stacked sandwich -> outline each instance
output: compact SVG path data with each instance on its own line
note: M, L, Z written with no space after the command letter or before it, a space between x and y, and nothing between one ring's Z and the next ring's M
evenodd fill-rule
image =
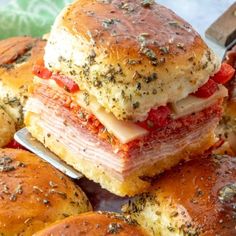
M34 66L35 78L32 94L25 107L26 113L25 123L32 135L66 162L81 172L87 177L101 184L101 186L120 196L137 194L146 190L150 185L150 178L177 164L181 161L196 157L212 146L216 141L214 131L221 116L223 99L227 94L227 89L222 85L230 78L227 74L222 75L225 65L221 65L218 59L189 24L169 10L151 1L119 1L77 0L66 8L57 18L51 32L45 51L44 61Z

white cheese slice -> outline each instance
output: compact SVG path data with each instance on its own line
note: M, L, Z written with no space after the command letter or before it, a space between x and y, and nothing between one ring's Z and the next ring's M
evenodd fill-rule
M137 125L131 122L118 120L113 114L108 112L99 104L95 98L90 95L89 97L89 101L85 102L87 94L83 91L79 91L79 92L74 93L72 97L79 105L96 116L97 119L105 126L107 130L111 133L123 144L127 143L148 134L148 131Z
M172 104L172 107L174 112L172 116L172 118L177 119L184 116L191 114L195 112L198 112L214 104L218 99L226 97L228 95L228 91L223 85L219 85L219 89L211 96L208 98L199 98L195 96L190 95L187 97L177 102Z
M91 111L89 106L87 102L86 101L86 95L87 97L86 93L85 93L81 91L74 93L73 96L73 100L74 100L83 108L88 112L90 113Z
M46 81L46 79L42 79L36 76L34 76L34 84L43 84L51 86L50 87L55 89L56 90L61 88L57 85L57 84L55 80L51 79L47 79Z
M134 140L148 134L147 130L131 122L118 120L113 114L106 111L97 101L93 96L89 96L89 101L86 101L86 94L84 91L80 91L73 94L73 98L78 104L89 112L93 113L97 118L107 129L111 133L122 143L124 144ZM219 85L219 89L212 96L208 98L200 98L190 95L188 97L181 100L173 104L172 105L173 111L172 118L177 119L186 115L188 115L194 112L198 112L208 107L213 104L219 99L228 96L228 91L223 85ZM58 86L54 80L50 79L43 83L49 83L51 87L58 88ZM41 83L41 79L36 78L36 80L40 80Z
M107 129L110 132L117 138L118 138L120 142L124 144L134 140L148 134L148 131L137 125L131 122L118 120L115 116L111 113L106 112L104 108L99 105L94 99L90 104L90 108L92 112L97 118Z

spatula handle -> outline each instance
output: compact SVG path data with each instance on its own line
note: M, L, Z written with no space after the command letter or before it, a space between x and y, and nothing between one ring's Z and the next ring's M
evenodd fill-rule
M206 30L206 37L207 37L215 41L222 46L227 46L233 41L236 39L236 2L230 6L210 27Z

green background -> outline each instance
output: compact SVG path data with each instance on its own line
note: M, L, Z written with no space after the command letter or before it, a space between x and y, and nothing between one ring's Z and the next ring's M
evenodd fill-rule
M73 0L13 0L8 3L3 5L5 6L0 7L0 39L7 38L12 36L23 35L41 36L44 34L49 32L54 21L56 17L63 7Z

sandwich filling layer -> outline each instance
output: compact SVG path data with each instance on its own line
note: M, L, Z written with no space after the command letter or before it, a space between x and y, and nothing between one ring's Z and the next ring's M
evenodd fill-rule
M103 166L107 170L120 179L124 178L134 171L146 165L150 165L158 160L170 155L178 152L193 142L197 141L199 137L214 129L220 118L222 110L221 105L222 101L222 97L216 97L210 106L206 107L200 111L194 112L190 114L182 116L176 119L169 117L167 123L163 122L163 126L154 130L150 129L145 129L144 125L137 123L132 125L139 127L144 130L143 134L135 139L125 143L120 140L112 133L106 127L91 111L90 106L83 103L78 100L78 94L69 92L55 84L52 80L44 80L36 78L37 82L32 95L25 108L27 112L31 112L39 117L39 125L50 135L52 135L61 142L79 157ZM109 115L107 121L109 124Z
M141 177L150 177L158 174L182 160L187 160L205 151L215 142L214 130L222 114L222 103L228 92L224 85L231 77L230 68L225 64L220 64L220 60L208 47L191 25L170 10L152 1L108 0L77 0L64 9L56 19L46 45L44 59L33 67L35 78L30 97L25 107L26 114L25 123L31 133L61 158L91 179L98 182L109 190L122 195L138 193L144 190L150 184Z

